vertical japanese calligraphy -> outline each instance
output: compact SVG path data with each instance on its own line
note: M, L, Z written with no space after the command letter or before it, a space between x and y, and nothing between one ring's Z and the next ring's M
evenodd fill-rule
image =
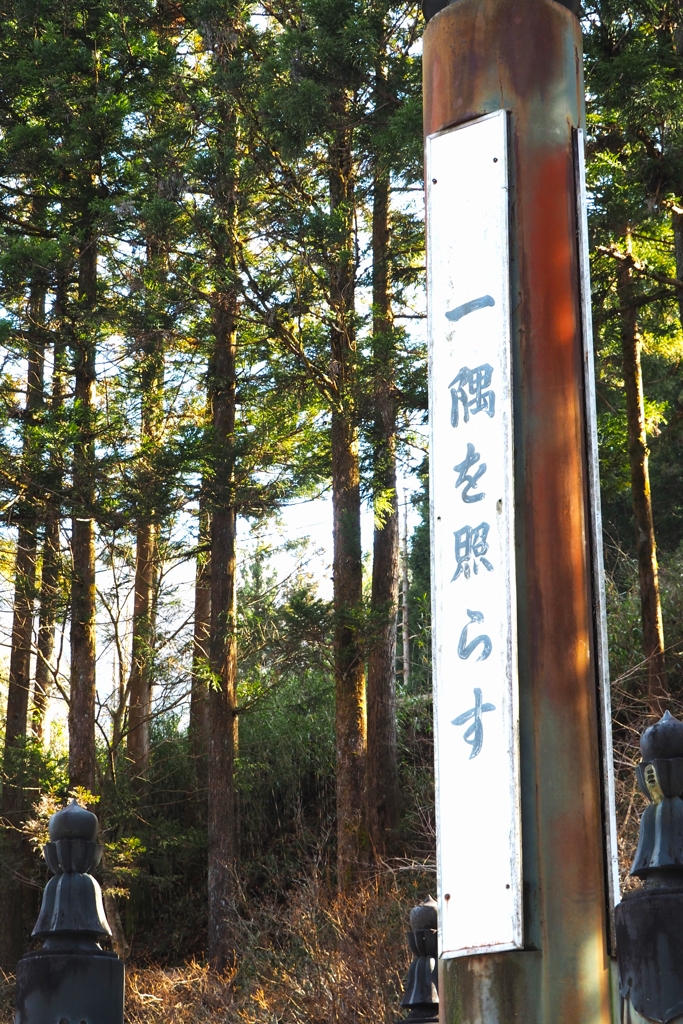
M473 748L469 756L470 760L479 755L483 745L483 732L482 713L497 710L493 704L482 702L482 689L474 688L475 706L454 719L452 724L456 726L462 726L471 719L475 719L463 735L463 740Z
M493 369L488 363L471 370L466 366L461 367L459 371L449 385L452 400L451 411L451 426L458 427L461 417L465 424L470 421L470 416L485 411L489 417L493 417L495 413L495 394L494 390L488 390L492 380Z
M476 472L472 473L468 472L480 461L481 456L475 449L474 444L468 443L465 457L463 461L453 467L458 476L455 482L456 489L464 485L461 494L462 502L469 503L479 502L485 498L485 494L482 490L478 493L471 493L478 490L479 481L486 471L487 467L485 462L478 465Z
M438 854L442 956L452 956L522 947L521 877L514 546L513 446L510 342L506 115L502 112L428 138L428 317L429 321L432 531L432 563Z

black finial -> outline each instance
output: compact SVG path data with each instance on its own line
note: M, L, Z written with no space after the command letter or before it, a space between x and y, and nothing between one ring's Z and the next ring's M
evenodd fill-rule
M400 1006L411 1010L405 1024L429 1024L429 1022L438 1022L438 996L437 961L438 954L437 941L437 904L430 895L422 903L414 908L410 914L411 931L407 933L408 943L414 958L410 966ZM402 1020L396 1024L404 1024Z
M57 948L64 945L89 948L95 951L99 949L98 940L112 934L104 913L99 883L88 873L100 863L103 848L95 842L98 828L98 818L73 800L68 806L52 816L49 823L50 842L44 847L43 855L54 876L45 887L40 914L32 935L45 940L45 948Z
M43 941L43 948L27 953L17 964L17 995L15 1024L42 1024L46 1021L95 1021L99 1024L123 1024L124 966L116 955L101 948L99 940L112 935L103 908L99 883L88 873L100 863L103 847L97 844L98 818L74 801L51 817L49 824L50 841L43 848L43 855L53 875L45 887L40 913L32 934Z
M51 816L48 827L50 839L53 843L62 840L81 839L87 841L94 841L97 835L98 821L96 815L79 805L75 798L66 807Z
M677 884L683 884L683 793L683 723L678 721L667 711L661 719L642 734L640 744L643 759L636 769L639 787L650 803L641 816L639 842L631 871L632 875L646 879L648 885L666 884L677 878Z
M641 737L640 744L641 753L644 761L651 762L657 759L683 757L683 723L674 718L667 710L659 721L645 730Z
M661 720L646 730L641 737L642 762L636 768L639 786L650 802L641 816L639 842L630 874L643 879L643 887L628 891L615 909L616 941L620 991L625 1020L636 1019L661 1023L683 1019L683 823L683 723L677 720L667 711Z

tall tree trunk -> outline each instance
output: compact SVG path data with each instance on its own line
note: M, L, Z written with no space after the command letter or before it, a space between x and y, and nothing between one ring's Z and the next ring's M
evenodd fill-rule
M674 238L675 254L676 276L677 280L683 282L683 209L677 208L672 212L672 225ZM679 318L683 328L683 287L677 288L679 311Z
M211 528L206 506L205 488L202 487L199 512L198 552L196 562L192 674L189 727L190 748L195 768L196 789L192 804L205 803L208 781L209 690L208 681L209 651L209 640L211 633L211 553L204 548L209 544Z
M43 731L52 684L52 659L54 650L56 615L59 593L60 559L60 522L59 507L51 501L46 512L44 536L42 550L42 564L40 594L40 612L37 645L37 654L31 723L33 733L37 740L43 741Z
M664 654L664 642L655 536L648 467L648 455L640 353L641 345L637 321L637 308L634 300L633 275L630 259L619 263L617 284L621 316L621 338L628 432L632 503L636 527L636 540L640 587L644 653L647 660L648 698L652 713L658 716L664 711L663 703L668 695ZM628 250L630 256L630 236Z
M96 619L95 552L95 527L94 520L95 490L94 399L95 381L96 329L93 316L97 301L97 253L96 238L90 226L86 223L79 255L79 297L80 315L74 340L75 400L74 417L76 428L73 459L73 502L71 540L72 555L71 622L70 638L71 654L69 724L69 774L71 787L81 786L93 793L95 786Z
M366 709L364 657L361 639L362 591L362 558L360 516L360 478L357 421L353 391L354 364L356 347L354 317L355 264L354 259L354 195L352 137L347 97L340 93L333 104L338 125L329 152L330 209L342 228L338 248L330 267L330 300L334 321L331 333L332 369L337 383L337 398L332 411L331 437L332 443L333 553L335 630L334 634L336 717L336 760L338 885L342 890L351 885L366 854L364 834L365 804Z
M61 494L63 483L63 466L61 453L51 452L47 478L47 493L45 499L45 521L42 557L39 624L37 643L37 654L32 713L32 731L37 739L42 740L44 725L52 682L51 666L54 649L56 619L59 601L60 563ZM52 418L57 419L62 411L65 391L66 357L66 346L64 338L67 281L65 274L58 282L53 312L55 323L55 338L53 349L52 389L50 407Z
M404 506L402 552L402 581L401 586L402 596L402 679L404 688L408 689L411 677L410 632L409 599L408 523L407 518L407 499L404 491Z
M153 643L152 626L155 586L155 573L157 538L157 529L155 524L147 520L139 523L136 533L136 556L131 663L129 682L129 708L127 752L132 765L133 777L143 782L149 766L150 748L150 727L152 703L152 693L150 671Z
M237 666L236 621L236 516L234 486L234 443L236 400L236 296L224 293L216 297L214 332L215 344L210 374L213 458L213 488L211 514L211 603L210 654L211 684L209 692L208 853L209 914L209 956L215 970L223 970L234 957L230 923L231 908L239 850L234 772L238 735L236 700Z
M399 579L399 528L396 483L396 440L395 351L389 280L389 198L390 176L378 161L374 176L372 236L373 256L373 350L374 372L373 489L375 524L374 530L371 605L373 632L368 658L366 795L368 828L374 851L380 856L386 853L388 838L399 822L399 792L397 756L396 697L396 637Z
M219 30L205 23L217 73L215 110L217 117L215 171L212 180L217 229L211 232L213 295L213 350L208 373L211 437L210 472L208 476L207 511L210 523L210 611L208 716L209 720L208 797L208 953L213 968L219 972L234 961L235 952L231 922L239 853L238 805L235 784L235 763L238 741L236 599L236 522L235 437L237 390L237 252L239 221L237 197L241 156L239 125L231 73L243 26L241 10L235 5L221 21Z
M44 325L46 285L42 272L37 272L32 281L29 304L27 388L24 416L22 471L26 481L26 490L18 505L18 528L11 646L3 763L4 780L1 804L2 817L11 827L4 837L6 863L18 874L3 880L0 901L3 923L0 932L0 967L11 970L23 951L23 888L21 872L25 843L19 829L24 813L24 746L26 742L36 575L38 511L36 507L37 495L33 479L36 469L35 418L43 403Z
M154 450L160 441L163 418L164 332L159 323L159 312L150 300L146 314L149 324L142 343L140 463L138 481L140 510L136 530L136 557L131 664L129 683L129 710L127 752L132 764L134 777L143 782L149 766L150 750L150 728L152 705L152 672L154 641L155 584L157 565L158 526L154 498L158 484L153 463ZM149 239L147 247L147 272L150 297L154 297L156 277L166 278L166 255L158 239Z

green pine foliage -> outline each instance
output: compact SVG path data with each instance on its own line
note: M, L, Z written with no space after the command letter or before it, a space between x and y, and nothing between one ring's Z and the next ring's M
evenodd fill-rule
M36 629L46 523L55 512L61 524L55 642L50 671L53 718L41 740L31 735L6 758L3 771L26 793L25 835L39 846L49 814L69 793L64 716L69 680L70 522L73 515L92 514L96 524L98 628L97 808L107 849L102 880L110 914L117 908L131 957L169 963L204 954L206 942L206 799L187 726L192 664L192 573L200 547L199 504L225 492L210 413L215 316L221 294L237 293L237 407L231 492L241 523L259 532L286 504L328 493L331 459L329 427L335 399L329 352L335 267L350 264L356 299L346 320L355 336L350 402L359 432L364 495L372 491L373 365L370 236L373 167L387 170L392 189L390 249L396 384L400 392L401 459L411 452L410 416L426 409L425 349L408 328L424 278L420 204L408 202L421 187L420 17L417 4L277 0L275 4L211 0L174 4L135 0L111 6L11 2L0 25L0 222L0 534L7 609L11 605L16 524L27 515L37 528ZM258 540L242 548L238 600L239 789L243 898L277 898L313 871L332 884L335 868L335 724L331 603L321 598L295 547L300 566L288 580L278 579L273 553ZM150 766L143 788L132 777L126 747L137 529L145 522L155 527L154 613L143 637L153 687ZM429 799L428 671L425 666L416 693L400 695L406 856L421 833L413 804ZM352 124L352 199L330 211L329 151L347 116ZM95 506L82 509L74 485L74 449L86 432ZM82 350L95 348L94 402L88 411L74 397L74 374ZM26 415L27 359L38 330L43 390L35 411ZM79 259L90 238L98 251L96 294L83 301ZM40 887L46 871L29 846L23 873ZM45 311L36 323L30 296L42 287ZM391 102L379 105L375 85L381 73ZM27 937L35 906L25 908Z

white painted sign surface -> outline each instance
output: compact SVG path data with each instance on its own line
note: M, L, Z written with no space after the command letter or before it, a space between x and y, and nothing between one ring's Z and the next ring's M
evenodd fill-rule
M428 295L430 386L432 533L432 615L434 656L440 952L445 957L522 947L521 833L519 795L518 698L514 553L513 456L510 346L506 114L501 112L427 139Z

